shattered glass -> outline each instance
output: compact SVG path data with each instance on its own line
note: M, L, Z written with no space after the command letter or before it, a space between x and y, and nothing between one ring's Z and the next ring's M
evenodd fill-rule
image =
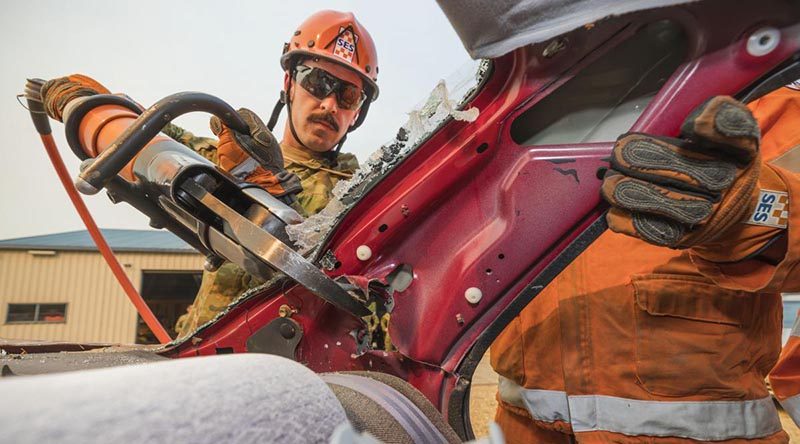
M471 122L478 118L479 110L475 107L463 110L464 105L472 99L489 74L491 63L487 60L471 60L446 80L440 80L427 99L408 113L408 120L399 130L395 138L375 151L354 175L352 179L345 181L339 181L332 191L333 197L327 206L320 212L311 216L301 223L287 226L287 233L298 248L299 252L307 257L319 254L318 249L341 218L367 191L371 189L396 166L441 127L452 119Z

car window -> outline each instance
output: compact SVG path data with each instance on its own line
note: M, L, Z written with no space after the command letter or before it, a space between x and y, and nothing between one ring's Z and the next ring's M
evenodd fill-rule
M797 317L798 311L800 308L800 301L783 301L783 328L792 328L795 321Z
M603 55L547 97L519 116L511 126L511 135L514 141L521 145L565 144L614 141L620 134L628 131L670 76L686 58L687 48L687 37L679 25L670 21L659 21L642 27L638 32Z

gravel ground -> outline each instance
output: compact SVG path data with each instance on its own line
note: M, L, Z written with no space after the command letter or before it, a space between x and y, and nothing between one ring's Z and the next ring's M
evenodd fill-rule
M492 370L489 364L488 355L480 363L473 380L472 391L470 394L470 416L476 438L488 435L488 424L493 420L495 411L497 406L497 402L495 397L497 388L496 383L497 379L496 375ZM786 431L790 436L790 442L800 444L800 430L782 409L780 415L781 421Z
M790 438L790 442L796 443L800 443L800 428L797 427L789 416L782 410L780 410L780 415L783 426L785 431L789 434Z

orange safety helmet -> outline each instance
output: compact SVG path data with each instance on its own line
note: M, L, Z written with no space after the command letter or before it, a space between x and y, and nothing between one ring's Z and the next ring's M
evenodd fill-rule
M284 70L291 71L298 56L318 57L342 65L355 71L362 77L365 87L365 92L368 96L370 102L376 100L379 93L377 82L378 64L377 54L373 39L367 31L356 19L352 13L325 10L316 13L307 18L296 30L288 43L284 45L283 54L280 60Z

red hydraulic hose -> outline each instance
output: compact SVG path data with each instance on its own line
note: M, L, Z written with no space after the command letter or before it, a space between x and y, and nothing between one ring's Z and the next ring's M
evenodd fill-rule
M69 197L97 247L116 278L146 324L162 345L172 340L168 333L136 290L100 231L73 183L58 150L52 134L40 134L44 146L56 172Z

